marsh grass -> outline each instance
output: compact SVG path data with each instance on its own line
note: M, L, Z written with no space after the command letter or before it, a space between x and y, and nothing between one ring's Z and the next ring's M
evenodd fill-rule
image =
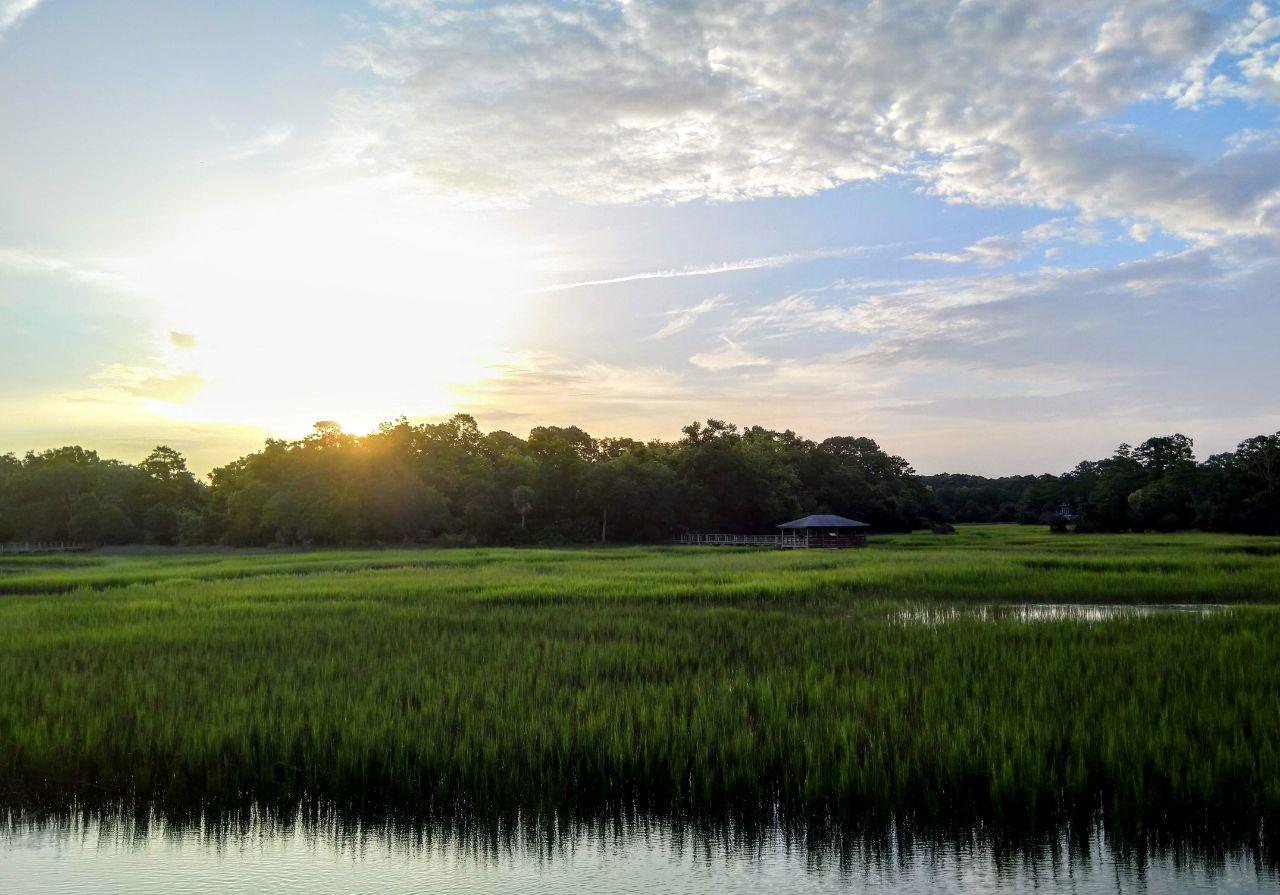
M946 539L922 535L883 538L861 551L747 551L650 548L335 551L244 555L84 556L67 563L6 558L0 589L0 800L21 806L72 800L156 800L200 806L249 798L286 806L302 798L360 805L430 805L489 810L522 805L676 805L687 813L719 806L936 822L975 817L1034 829L1040 818L1105 816L1118 830L1237 829L1247 838L1280 817L1280 608L1280 557L1266 540L1203 535L1074 537L981 526ZM1241 603L1228 612L1125 615L1098 621L958 614L944 625L903 625L906 607L1058 602L1088 604Z

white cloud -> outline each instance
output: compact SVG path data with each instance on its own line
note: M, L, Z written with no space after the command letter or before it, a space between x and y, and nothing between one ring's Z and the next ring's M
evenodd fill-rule
M1266 6L1257 3L1245 21L1233 23L1197 4L1177 0L952 2L848 3L838 0L691 0L677 4L640 0L564 5L524 0L477 5L450 0L384 0L394 17L379 36L352 50L352 60L386 80L380 89L347 94L342 105L344 123L359 155L411 170L443 191L507 203L550 193L588 202L719 200L800 195L896 173L916 176L938 195L957 201L1074 207L1091 216L1150 220L1181 235L1277 232L1280 151L1273 148L1202 162L1107 121L1131 103L1162 98L1199 62L1229 49L1244 55L1238 67L1256 95L1264 96L1274 48Z
M791 295L741 316L731 332L758 340L849 333L851 345L818 359L822 364L842 366L856 379L855 371L873 371L877 377L928 373L933 382L916 383L899 397L917 397L955 380L960 371L996 378L1006 388L1047 378L1060 386L1068 379L1073 388L1125 385L1125 394L1151 394L1151 382L1135 387L1132 380L1163 376L1186 386L1226 376L1233 363L1276 367L1257 353L1266 340L1256 329L1258 310L1266 307L1269 280L1276 264L1199 249L1106 268L1038 271L1017 276L988 274L885 284L838 283L823 293ZM1198 372L1191 374L1188 358L1199 358Z
M666 312L667 322L658 330L645 338L648 340L660 340L675 335L688 329L703 316L713 311L728 306L727 296L720 294L703 300L695 305Z
M1003 236L990 236L982 239L957 253L938 252L926 253L916 253L906 256L911 260L934 261L948 263L960 263L975 262L984 267L998 266L1019 259L1025 254L1026 246L1021 240Z
M172 371L139 365L113 364L92 375L93 380L101 382L109 392L116 391L135 398L151 400L172 404L186 403L193 399L205 385L203 378L194 371Z
M0 0L0 36L3 36L4 32L14 25L23 17L36 8L41 0Z
M292 138L294 131L292 125L282 123L274 125L265 129L257 136L235 145L225 152L223 156L224 161L233 162L244 161L270 153L282 147Z
M1025 243L1033 244L1070 242L1079 245L1098 245L1104 241L1103 231L1096 226L1065 218L1055 218L1022 231L1019 238Z
M1140 243L1145 243L1153 235L1155 227L1147 222L1137 222L1129 227L1129 234L1132 239Z
M1097 228L1063 218L1056 218L1024 230L1016 237L997 235L983 238L959 252L920 252L905 256L911 260L931 261L956 264L974 262L983 267L996 267L1022 258L1039 244L1068 242L1084 245L1094 245L1103 241L1103 232ZM1050 257L1058 253L1060 246L1052 246L1045 253Z
M492 360L479 380L453 388L463 407L490 418L531 419L538 423L557 418L586 419L593 424L603 416L616 419L618 408L625 408L628 419L641 410L655 411L655 420L666 418L672 405L696 407L709 393L708 388L694 389L680 376L664 368L651 366L631 367L595 361L576 362L558 355L535 352L525 352Z
M108 285L120 283L120 278L117 274L58 257L34 253L23 249L0 246L0 273L31 274L55 274L84 282Z
M726 336L721 336L722 346L710 351L698 353L690 357L690 363L709 371L717 372L744 367L766 366L772 363L769 359L746 349Z
M693 356L688 367L582 362L561 358L526 358L492 370L492 376L470 391L478 417L508 414L530 424L551 418L581 421L591 430L671 436L676 420L709 416L795 429L811 437L853 431L869 432L914 460L1006 472L1075 463L1096 439L1099 450L1170 427L1211 435L1220 450L1247 432L1263 430L1280 410L1273 384L1280 371L1272 336L1280 327L1280 306L1274 302L1275 259L1238 241L1227 248L1190 250L1107 267L1072 270L1044 268L1015 275L993 271L918 280L843 280L750 308L740 299L718 308L715 319L725 325L718 345ZM957 448L959 436L973 441Z
M1171 86L1167 92L1182 108L1196 108L1204 104L1230 98L1256 102L1280 102L1280 14L1276 14L1267 3L1255 2L1249 5L1248 13L1228 31L1220 43L1189 65L1181 82Z

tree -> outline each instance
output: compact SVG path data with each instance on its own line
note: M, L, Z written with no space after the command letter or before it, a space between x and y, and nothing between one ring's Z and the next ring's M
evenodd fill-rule
M516 511L520 516L522 531L526 526L526 516L532 509L532 504L535 494L534 490L526 485L519 485L512 489L512 502Z
M179 523L183 514L201 507L204 496L202 487L188 470L185 460L179 452L169 447L161 445L156 447L137 467L139 475L130 500L133 518L147 541L170 545L179 541Z
M607 540L610 533L618 540L654 540L668 538L678 525L676 514L680 484L674 472L660 460L643 458L640 451L631 451L594 464L588 472L584 486L584 499L591 512L601 519L601 540Z
M1181 434L1149 438L1132 451L1132 457L1153 475L1161 475L1171 470L1180 464L1194 463L1193 440Z
M1196 523L1203 529L1253 533L1280 534L1280 431L1274 435L1255 436L1240 443L1236 451L1213 456L1204 465Z
M1121 444L1109 458L1084 461L1065 474L994 478L963 475L918 476L906 460L887 452L867 436L840 435L816 443L795 433L711 419L686 425L679 441L597 438L576 426L536 426L525 439L505 431L483 432L472 417L460 414L440 422L414 424L401 417L362 437L346 433L335 423L322 421L300 441L268 440L261 449L211 471L207 487L191 475L180 452L161 444L135 466L104 459L79 445L0 458L0 539L176 543L214 542L237 545L396 542L502 543L514 541L661 540L680 530L701 529L746 533L770 532L781 521L808 513L833 513L868 521L877 531L904 531L938 521L1049 523L1065 503L1077 512L1077 531L1169 530L1192 526L1215 530L1280 533L1280 433L1249 438L1232 451L1196 464L1191 439L1179 434L1151 437L1134 448Z
M71 539L80 542L95 544L127 544L136 537L136 529L123 509L116 503L101 500L95 493L87 492L77 497L73 504L68 529Z

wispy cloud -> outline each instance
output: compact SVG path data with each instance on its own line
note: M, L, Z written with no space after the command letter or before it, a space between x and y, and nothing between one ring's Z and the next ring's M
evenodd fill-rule
M81 400L100 400L115 401L122 397L149 400L170 404L187 404L205 387L205 381L195 370L176 371L153 365L123 364L110 364L92 375L91 379L102 385L99 389L91 389Z
M721 336L722 346L712 351L699 353L690 357L690 362L696 366L714 372L744 367L766 366L771 363L769 359L746 349L726 336Z
M534 352L495 359L486 366L486 375L476 382L457 386L454 390L466 406L488 415L499 413L522 417L539 415L524 412L531 407L537 407L539 414L569 413L600 405L643 407L671 404L696 404L704 393L690 388L675 372L659 367L628 367L596 362L576 363L556 355Z
M728 306L727 295L721 294L705 299L696 305L666 312L667 321L663 327L646 337L647 341L664 339L689 329L699 318L714 310Z
M287 143L293 137L294 129L290 124L277 124L263 131L260 135L235 145L222 156L224 160L230 162L245 161L272 152Z
M102 284L113 284L121 282L121 277L115 273L95 268L62 258L34 253L23 249L8 247L0 247L0 275L5 272L23 274L55 274L86 282Z
M993 236L982 239L959 252L926 252L916 253L906 256L910 260L930 261L956 264L974 262L984 267L993 267L1019 259L1026 253L1026 246L1021 240L1002 236Z
M919 252L906 256L908 260L929 261L956 264L975 262L982 267L996 267L1023 258L1040 245L1052 243L1073 243L1081 245L1095 245L1103 241L1103 232L1097 227L1064 218L1056 218L1024 230L1016 236L997 235L985 237L957 252ZM1057 254L1059 248L1046 249L1046 255ZM1142 232L1141 225L1135 224L1138 229Z
M893 248L915 243L896 243L892 244L855 246L788 253L735 260L712 265L655 270L606 278L555 284L534 289L529 293L549 293L587 287L618 284L637 281L709 276L734 272L777 268L827 259L850 256L879 249Z
M0 37L23 17L32 11L39 4L41 0L0 0Z

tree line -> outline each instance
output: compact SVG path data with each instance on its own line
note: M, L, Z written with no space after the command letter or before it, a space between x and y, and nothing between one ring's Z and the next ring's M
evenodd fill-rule
M413 424L402 418L364 436L349 435L333 422L317 423L312 433L297 441L268 440L263 448L212 471L207 484L197 481L175 450L161 446L136 467L122 464L78 447L0 458L0 540L73 540L107 544L137 543L234 545L403 543L488 544L663 540L682 530L756 533L808 512L828 512L863 519L880 531L905 531L928 524L932 510L928 491L905 460L888 454L868 437L835 437L819 442L756 426L743 429L718 420L689 424L678 441L594 438L578 427L537 426L524 439L504 431L482 432L472 417L458 414L445 422Z
M1193 528L1201 530L1280 535L1280 432L1248 438L1234 450L1196 462L1191 438L1178 434L1150 438L1135 447L1122 443L1109 458L1084 461L1063 475L991 477L949 474L920 477L929 488L940 518L953 522L989 522L1044 523L1085 532L1164 531Z
M689 424L676 441L594 438L578 427L537 426L524 439L505 431L482 432L472 417L459 414L443 422L412 424L402 418L360 437L324 421L299 441L268 440L263 448L212 471L207 484L195 478L178 452L161 445L135 466L104 458L79 446L0 457L0 540L68 540L101 544L223 544L235 546L424 543L451 545L663 540L680 531L766 532L782 521L810 513L835 513L869 522L877 532L903 532L941 522L1016 522L1092 531L1200 529L1280 534L1280 434L1247 439L1236 450L1196 463L1189 437L1159 436L1059 475L988 478L966 475L918 476L905 460L885 452L869 437L837 436L818 442L757 426L742 428L717 420Z

